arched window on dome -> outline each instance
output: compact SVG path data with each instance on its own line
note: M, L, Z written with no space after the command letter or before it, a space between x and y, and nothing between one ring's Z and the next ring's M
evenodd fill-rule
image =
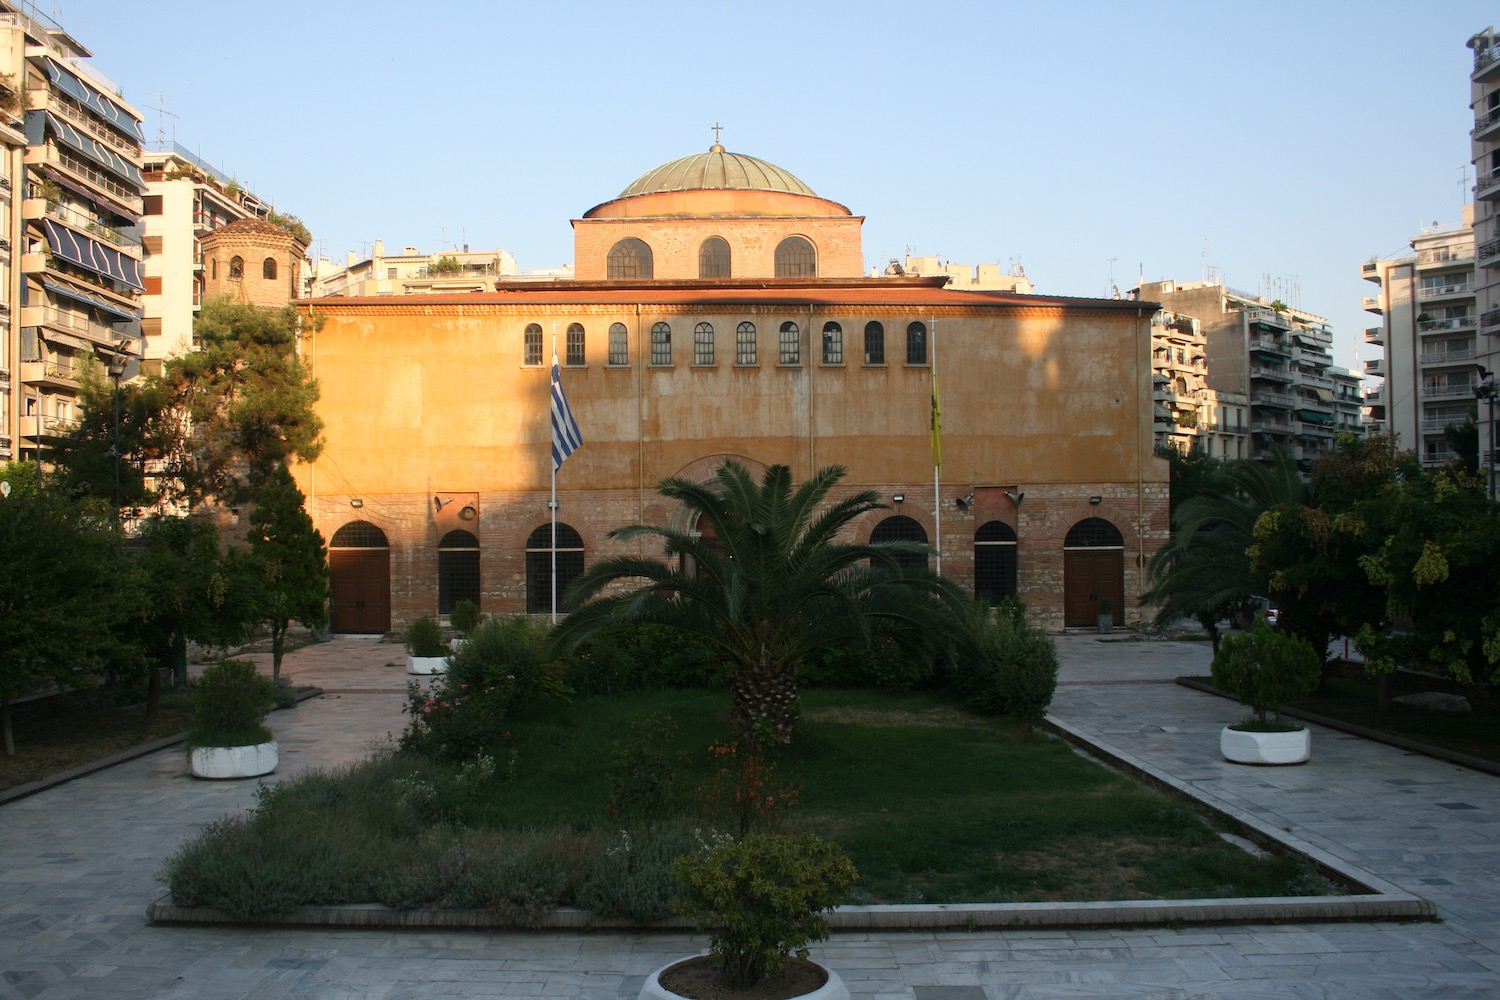
M244 264L243 258L238 255L230 257L228 275L231 280L239 280L243 278Z
M728 242L719 237L710 237L701 244L699 258L699 275L700 279L729 278L731 274L730 248Z
M651 249L644 241L636 238L626 238L615 243L608 253L607 262L607 279L618 280L652 279L653 275L653 257Z
M790 236L780 242L775 251L775 277L780 278L793 278L816 277L817 271L815 247L805 238L800 236Z
M277 275L277 261L272 257L266 257L263 262L262 273L263 279L270 280L276 279Z

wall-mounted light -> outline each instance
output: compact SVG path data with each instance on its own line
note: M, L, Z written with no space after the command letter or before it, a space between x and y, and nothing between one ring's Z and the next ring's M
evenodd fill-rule
M1099 505L1102 501L1102 496L1090 496L1089 501L1091 505Z
M895 493L892 497L893 502L898 503L902 503L905 498L903 493Z
M357 509L363 507L363 500L358 498L350 499L350 506Z
M1004 494L1012 503L1014 507L1018 508L1025 496L1024 492L1017 492L1005 491Z
M435 496L435 502L436 508L439 512L447 505L453 503L453 498L447 497Z
M974 500L975 494L971 492L964 497L956 499L955 503L960 510L964 511L968 511Z

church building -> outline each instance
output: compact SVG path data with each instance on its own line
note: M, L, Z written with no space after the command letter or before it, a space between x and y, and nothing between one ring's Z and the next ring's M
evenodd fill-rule
M609 539L610 530L630 523L686 523L655 489L668 476L707 479L730 458L758 473L771 464L789 464L797 480L835 463L849 470L841 489L875 489L888 505L853 526L861 539L916 539L939 551L941 572L991 602L1017 594L1043 628L1090 625L1106 605L1117 621L1136 619L1146 564L1168 533L1167 463L1152 454L1151 302L951 289L946 277L863 276L862 217L813 191L785 168L714 145L709 151L663 164L573 221L575 281L499 279L491 292L303 300L296 305L309 318L301 349L320 385L326 445L320 458L295 470L316 524L330 543L335 631L386 632L423 613L445 615L465 597L492 614L552 612L552 357L584 441L556 474L557 573L560 590L588 563L620 552L667 556ZM931 420L935 380L941 403L941 464L935 477Z

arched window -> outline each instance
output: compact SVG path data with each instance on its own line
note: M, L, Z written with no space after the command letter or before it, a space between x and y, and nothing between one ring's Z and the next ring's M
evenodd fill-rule
M792 278L815 277L817 272L815 248L808 240L800 236L790 236L781 241L775 252L775 276L779 278Z
M907 541L927 544L928 538L925 530L919 522L912 518L902 515L895 515L884 519L878 523L872 531L870 540L872 544L897 541ZM902 566L928 566L928 556L923 553L908 552L894 554L895 561Z
M572 366L581 366L585 364L585 331L583 325L576 323L571 323L566 330L566 364Z
M617 242L610 250L607 257L607 278L612 279L634 280L639 279L651 279L653 275L653 257L651 249L645 242L636 238L627 238Z
M459 529L448 532L441 540L438 547L438 610L440 614L450 614L459 600L467 600L477 605L480 601L479 545L477 537L468 531Z
M975 598L996 606L1004 599L1017 595L1017 537L1013 528L1004 522L991 521L981 525L974 535L974 576Z
M217 258L210 260L211 267L210 268L212 280L217 280Z
M798 325L792 321L786 321L781 324L779 338L779 363L786 365L796 365L800 363L800 331Z
M868 365L881 365L885 364L884 337L883 325L877 321L871 321L866 324L864 331L864 363Z
M1065 538L1064 548L1123 548L1124 540L1118 528L1109 521L1096 517L1092 517L1081 521L1074 525Z
M659 322L653 325L651 333L651 365L671 365L671 329L668 323Z
M537 527L529 536L526 545L526 607L529 614L549 614L553 606L553 569L552 524ZM563 598L569 586L582 574L584 567L584 547L580 534L569 525L559 522L556 526L556 593L558 610L564 610Z
M629 364L628 331L625 325L621 323L614 323L609 327L608 364L612 366L625 366Z
M920 322L911 322L907 329L907 340L906 363L910 365L921 365L927 363L927 331L925 325Z
M738 325L736 337L736 364L743 365L757 365L757 353L756 330L754 323L745 320Z
M277 279L277 261L272 257L266 257L263 262L262 271L263 279L272 280Z
M822 360L824 364L833 365L841 365L843 361L843 335L841 326L836 322L830 321L825 323L822 333Z
M543 331L539 324L532 323L525 327L523 335L523 365L538 366L542 364L542 343Z
M714 365L714 330L712 324L705 322L701 322L696 325L694 332L694 365Z
M237 255L231 257L229 264L229 278L232 280L242 279L244 266L243 258Z
M387 535L375 525L367 521L360 520L347 523L339 528L332 537L329 543L329 548L388 548Z
M731 276L730 257L730 248L728 243L720 237L710 237L701 244L699 259L699 277L704 279L713 278L727 278Z

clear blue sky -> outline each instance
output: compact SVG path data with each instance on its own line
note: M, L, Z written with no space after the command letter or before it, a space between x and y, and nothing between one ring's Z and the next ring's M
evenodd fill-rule
M1360 311L1362 259L1400 253L1421 225L1457 222L1469 194L1468 36L1500 20L1500 5L1457 0L1428 3L970 3L763 1L757 4L476 2L411 3L270 0L257 4L43 0L37 5L95 53L94 63L142 113L148 142L162 131L311 227L316 251L337 260L381 237L387 246L508 248L524 269L571 262L571 220L658 164L708 148L720 121L726 148L772 161L863 217L866 268L907 251L970 264L1021 261L1039 292L1096 297L1145 279L1201 280L1207 265L1232 287L1270 293L1334 322L1336 361L1352 367L1371 317Z

